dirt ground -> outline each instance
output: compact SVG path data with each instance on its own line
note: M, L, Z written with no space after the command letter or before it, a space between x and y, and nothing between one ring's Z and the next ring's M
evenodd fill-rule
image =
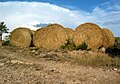
M36 52L36 49L33 48L29 49L22 49L14 47L0 47L0 84L120 84L120 70L118 73L118 70L114 70L101 68L95 68L82 66L75 64L70 63L66 61L58 61L50 60L45 56L52 56L56 55L52 53L56 53L56 51L45 52L44 50L42 51ZM62 56L64 52L58 55L60 55Z

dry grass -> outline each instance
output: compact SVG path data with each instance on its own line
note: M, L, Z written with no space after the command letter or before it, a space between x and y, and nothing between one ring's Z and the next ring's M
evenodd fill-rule
M75 61L71 61L74 63L85 66L99 67L115 68L120 68L120 58L116 57L114 58L104 55L97 55L95 56L85 56L81 58L79 57L75 57L71 58Z
M120 70L120 55L115 57L112 57L105 53L97 52L93 51L89 51L83 50L84 51L78 50L70 50L60 49L52 50L41 48L23 48L13 47L7 46L4 46L0 47L0 48L9 50L9 51L23 54L27 56L33 56L33 58L42 59L54 61L59 62L69 62L74 65L75 64L85 66L97 67L110 68L119 68Z
M103 37L101 28L97 25L92 23L85 23L83 24L82 24L76 28L74 36L73 41L76 46L78 46L82 44L84 41L88 46L88 48L93 49L97 49L102 46L103 41Z
M75 63L86 66L98 67L102 67L115 68L120 68L120 58L116 57L117 58L113 58L105 55L97 55L95 56L85 56L82 58L78 58L80 57L75 58Z
M35 52L39 51L39 52L38 56L35 57L39 58L43 58L47 60L50 60L58 62L58 61L61 62L70 62L71 64L75 64L85 66L97 67L108 68L119 68L120 70L120 58L118 57L112 57L107 54L100 52L86 51L87 50L82 51L80 50L76 51L76 50L71 51L63 49L61 49L63 50L59 49L53 51L49 50L46 51L45 49L44 53L41 49L39 49ZM43 52L43 56L42 54Z

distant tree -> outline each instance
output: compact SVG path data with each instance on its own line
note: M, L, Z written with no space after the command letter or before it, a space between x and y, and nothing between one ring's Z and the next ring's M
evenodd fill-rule
M2 34L4 33L8 33L8 29L9 30L6 26L7 25L3 23L5 22L0 22L0 41L2 41Z
M4 42L1 44L5 46L10 45L10 35L8 35L4 37Z

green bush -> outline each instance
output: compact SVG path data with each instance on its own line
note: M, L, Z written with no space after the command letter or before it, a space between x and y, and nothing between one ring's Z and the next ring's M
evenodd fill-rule
M10 45L10 40L9 35L8 35L4 37L4 42L1 44L4 46Z
M120 41L120 37L115 37L115 41Z
M4 46L10 45L10 41L8 40L9 41L5 41L1 44Z
M67 45L62 45L61 48L62 49L74 50L75 49L75 45L70 43L65 44Z
M83 50L87 50L88 47L86 43L84 42L75 48L77 49L75 50L79 50L79 49Z

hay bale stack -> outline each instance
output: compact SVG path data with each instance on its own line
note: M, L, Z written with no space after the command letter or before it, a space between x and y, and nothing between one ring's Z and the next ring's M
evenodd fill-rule
M36 47L40 48L40 47L48 49L55 49L59 48L63 45L67 43L68 37L66 32L63 27L64 26L62 26L58 24L51 24L49 25L45 28L41 28L36 31L34 37L33 38L33 42Z
M70 44L73 44L73 40L74 30L70 28L64 28L68 36L68 40Z
M112 31L106 28L102 28L103 38L103 47L108 48L109 48L113 47L115 43L115 39L113 34Z
M74 36L73 41L76 46L78 46L82 44L84 42L87 44L89 49L97 49L102 46L103 40L102 32L101 28L97 25L93 23L85 23L80 25L76 28Z
M32 35L33 35L30 29L21 27L15 29L11 32L10 39L10 44L13 46L25 48L25 47L29 47L31 44L32 39Z

